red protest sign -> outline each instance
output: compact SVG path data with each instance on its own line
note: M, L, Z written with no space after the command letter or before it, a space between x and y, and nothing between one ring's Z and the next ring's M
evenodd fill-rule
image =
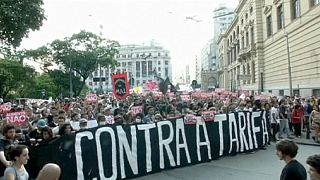
M143 106L134 106L132 107L131 108L131 109L133 117L135 117L138 113L142 113L143 111Z
M19 126L20 126L26 123L27 121L27 117L25 111L20 111L22 112L18 112L8 113L6 116L7 119L9 124L13 124Z
M184 123L187 124L196 124L197 122L196 116L192 114L186 114L184 118Z
M89 94L86 96L86 100L89 102L97 102L98 98L96 94Z
M11 102L0 105L0 113L3 113L4 114L10 111L11 109L11 103L9 103Z

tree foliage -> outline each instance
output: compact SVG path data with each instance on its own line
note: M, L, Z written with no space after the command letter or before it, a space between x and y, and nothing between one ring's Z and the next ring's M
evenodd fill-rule
M31 58L36 61L42 62L42 64L50 66L52 62L53 63L64 66L67 73L71 69L72 73L74 72L81 77L80 88L75 87L74 95L78 96L85 85L86 80L94 71L98 69L99 65L102 67L112 67L117 65L115 58L116 54L118 53L117 48L120 44L116 41L103 39L103 38L91 32L81 31L80 33L74 34L70 37L67 37L62 40L54 40L50 45L44 46L34 50L29 50L24 53L24 57Z
M1 0L0 3L0 43L8 46L19 47L20 43L24 37L28 36L30 30L38 30L42 25L44 18L45 20L44 9L42 8L43 0Z
M36 74L34 69L33 68L28 66L24 66L20 63L18 61L6 60L2 59L4 60L0 60L0 97L5 97L9 94L15 94L18 96L22 97L26 94L24 94L25 90L30 88L33 86L34 82L34 78Z

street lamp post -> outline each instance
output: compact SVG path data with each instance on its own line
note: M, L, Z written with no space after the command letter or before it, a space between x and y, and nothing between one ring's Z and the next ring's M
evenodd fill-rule
M292 92L293 94L292 87L292 80L291 67L290 52L289 45L288 34L285 35L286 39L287 50L288 60L288 68L289 84L289 92L291 98L293 96Z
M72 77L72 71L71 64L72 66L71 59L69 59L69 82L70 94L70 98L74 97L73 96L73 92Z

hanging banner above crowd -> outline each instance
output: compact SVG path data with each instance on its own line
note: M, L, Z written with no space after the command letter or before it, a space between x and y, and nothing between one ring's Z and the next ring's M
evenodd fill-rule
M113 89L113 93L116 98L120 100L125 99L126 97L130 95L129 88L130 90L130 86L128 81L128 77L127 73L124 73L120 74L116 74L112 75L112 79L114 87Z
M219 157L253 150L265 146L269 139L267 127L268 123L265 112L241 112L237 113L214 115L214 121L205 121L200 117L196 117L196 122L192 124L185 123L184 119L181 118L169 121L162 121L151 124L121 125L116 126L112 125L99 127L77 132L75 135L63 136L50 144L45 146L36 146L30 148L30 161L27 165L28 171L32 178L36 176L39 170L45 163L52 162L58 163L62 170L61 180L117 179L121 179L137 177L167 169L186 166L218 159ZM210 114L209 119L213 118Z

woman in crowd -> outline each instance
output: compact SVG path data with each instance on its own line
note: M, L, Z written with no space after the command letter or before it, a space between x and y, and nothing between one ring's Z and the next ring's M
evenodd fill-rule
M59 135L62 136L68 134L70 134L74 131L72 127L69 123L66 123L63 125L62 126L59 130Z
M299 104L296 104L294 107L294 109L292 115L292 122L294 129L294 133L296 137L301 137L301 125L303 121L304 113L303 107Z
M320 143L319 139L320 127L320 112L319 107L318 105L314 105L313 108L313 110L310 115L310 118L309 123L311 119L312 124L312 128L313 127L315 131L314 132L314 136L313 138L315 142Z
M8 153L9 159L13 162L12 166L8 166L5 171L4 176L5 180L27 180L29 179L29 175L24 166L26 164L27 164L29 157L29 152L27 146L23 145L17 145L9 147Z
M42 134L42 140L41 144L46 144L50 142L53 138L53 133L51 128L49 127L45 127L44 129L43 127Z

